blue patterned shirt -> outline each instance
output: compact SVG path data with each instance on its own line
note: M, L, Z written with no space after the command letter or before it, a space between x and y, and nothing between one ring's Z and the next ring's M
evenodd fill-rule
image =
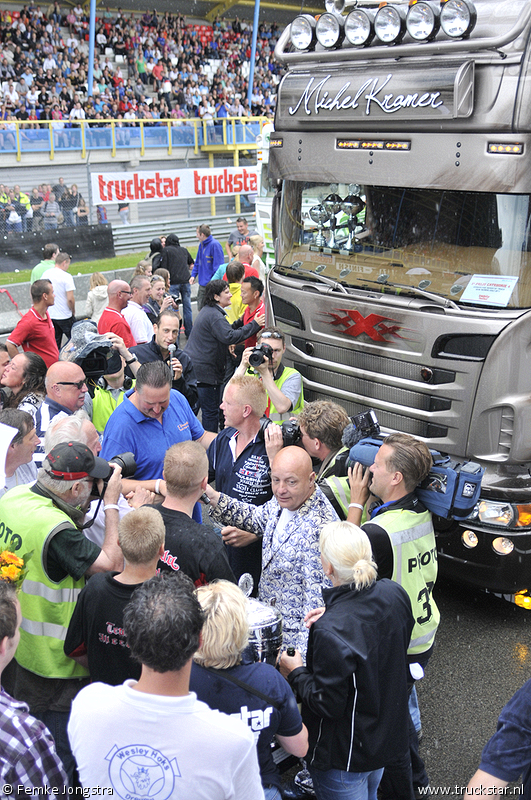
M322 525L339 519L332 506L317 486L314 492L291 517L280 531L278 524L283 509L274 497L262 506L248 505L221 493L217 507L212 512L212 518L227 525L232 525L262 537L262 573L259 585L259 599L268 605L275 606L283 616L283 647L293 646L305 656L309 631L304 624L304 617L311 610L323 605L322 588L330 585L324 576L320 558L319 536Z

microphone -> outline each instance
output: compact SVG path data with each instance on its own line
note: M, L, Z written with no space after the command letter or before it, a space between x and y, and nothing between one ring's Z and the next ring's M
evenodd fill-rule
M171 364L172 360L174 357L176 349L176 345L172 343L168 345L169 359L170 370L171 368L172 370L172 366ZM176 380L175 374L175 370L174 373L174 380Z

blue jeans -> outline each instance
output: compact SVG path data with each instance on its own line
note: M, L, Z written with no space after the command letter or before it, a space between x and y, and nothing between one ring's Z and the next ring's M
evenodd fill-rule
M182 312L186 338L189 338L193 326L192 319L191 292L191 286L188 282L184 284L172 284L170 287L170 293L175 294L179 293L182 301Z
M413 686L411 693L409 697L409 710L412 721L416 731L418 732L421 728L421 721L420 712L419 708L417 695L415 686Z
M310 768L315 794L319 800L377 800L377 789L384 771L383 768L373 771L356 773L333 769L325 771Z
M201 420L203 427L206 431L217 433L219 425L219 408L221 400L222 389L222 385L198 384L198 391L199 401L201 408L202 415Z
M264 787L264 792L265 800L282 800L282 796L279 789L273 786Z
M51 733L56 745L56 751L63 764L66 773L69 779L70 784L73 785L76 765L74 757L71 750L67 732L67 724L71 713L67 712L49 711L34 714L35 717L43 722Z

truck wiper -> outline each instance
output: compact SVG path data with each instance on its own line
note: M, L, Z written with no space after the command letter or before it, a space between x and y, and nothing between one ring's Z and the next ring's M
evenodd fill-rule
M286 269L290 269L298 273L303 273L309 275L314 279L343 293L348 294L348 292L344 285L335 280L311 270L297 266L298 264L303 262L295 262L295 264L289 265L276 265L277 268Z
M365 279L360 279L360 282L367 283L372 283L381 286L388 286L392 288L398 288L408 290L416 295L425 297L444 307L448 307L460 310L459 306L452 300L441 296L432 292L410 285L400 284L392 282L386 280L384 281Z

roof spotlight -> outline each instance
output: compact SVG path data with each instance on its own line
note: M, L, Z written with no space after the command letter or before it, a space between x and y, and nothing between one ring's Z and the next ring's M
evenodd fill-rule
M316 27L316 21L311 15L305 14L296 17L291 24L290 38L293 46L299 51L310 49L315 45L316 37L315 29Z
M398 44L402 39L406 31L406 16L404 11L401 6L382 5L379 9L375 16L374 25L376 36L383 44Z
M440 8L433 3L421 1L411 5L407 13L406 24L408 32L412 38L418 41L430 41L434 39L440 27Z
M327 12L332 13L338 14L342 14L345 6L345 0L325 0L325 8Z
M345 32L345 37L350 44L360 46L365 46L369 45L374 37L374 29L373 18L368 11L360 9L354 9L346 16L344 28Z
M316 33L317 39L322 46L326 48L332 48L340 45L344 37L344 23L343 18L328 12L321 15L317 21L316 26Z
M440 18L441 26L444 32L449 36L453 38L465 37L469 35L475 26L477 19L476 9L470 0L446 0L441 7Z

